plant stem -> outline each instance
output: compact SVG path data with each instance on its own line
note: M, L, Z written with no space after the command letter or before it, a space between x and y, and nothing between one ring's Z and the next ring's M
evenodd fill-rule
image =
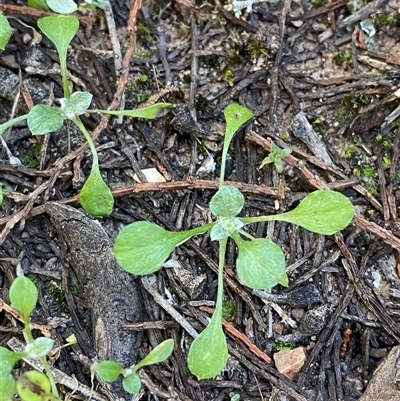
M47 360L45 356L42 356L38 359L40 359L44 367L45 372L48 379L50 383L53 395L55 395L59 399L59 395L56 384L52 375L50 367ZM24 316L24 326L27 339L27 343L33 343L34 339L30 328L29 316L27 317Z
M212 222L214 223L211 223L185 231L185 233L190 234L190 236L206 233L204 232L211 230L212 228L217 222Z
M229 144L230 143L226 144L224 142L224 145L222 155L221 168L219 182L219 187L223 186L224 185L225 171L226 165L226 161Z
M27 338L27 342L29 343L33 343L34 339L31 331L30 328L29 316L27 317L23 316L23 321L25 329L26 336Z
M28 118L28 114L26 114L12 119L0 125L0 135L7 129L13 125Z
M52 393L58 398L59 398L59 394L57 388L54 378L51 372L51 369L45 356L41 356L40 359L44 367L44 369L51 385Z
M264 222L268 221L279 220L279 217L282 215L271 215L267 216L261 216L253 217L239 218L240 221L246 225L260 222Z
M214 314L220 318L222 317L223 292L223 274L225 261L225 257L227 244L227 239L221 239L223 240L219 240L219 255L218 278L218 285L217 298L215 310Z
M80 118L78 117L79 116L75 117L73 121L78 127L84 136L87 142L92 153L93 158L92 167L92 171L94 168L98 168L98 157L96 148L94 143L89 133L82 122Z
M59 57L60 59L60 65L62 80L63 87L64 97L69 99L70 97L70 92L68 84L67 70L66 55L64 56L66 57Z
M239 230L239 233L251 240L254 240L255 238L255 237L248 233L243 230Z

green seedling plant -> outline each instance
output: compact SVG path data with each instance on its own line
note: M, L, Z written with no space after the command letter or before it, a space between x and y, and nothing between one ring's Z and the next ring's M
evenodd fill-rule
M27 120L28 126L33 135L43 135L60 129L66 119L75 123L87 141L92 154L92 161L91 172L80 193L79 199L82 206L88 213L98 217L110 215L113 209L114 200L111 191L104 182L100 172L97 152L95 145L80 116L86 113L99 113L126 116L147 119L155 119L163 116L171 110L172 105L168 103L160 103L141 109L116 111L95 109L89 109L93 96L88 92L76 92L71 94L68 83L67 58L67 48L79 28L79 21L75 16L57 15L42 18L38 20L38 25L44 34L52 41L56 48L59 56L64 98L60 99L60 108L40 104L33 107L29 113L10 120L0 126L0 135L8 128L21 121ZM0 204L3 196L1 188L0 189ZM5 18L0 14L0 25L2 21L1 17Z
M280 148L272 142L271 143L271 147L270 154L265 158L264 159L259 167L259 169L260 169L266 165L266 164L273 163L277 172L282 174L284 167L284 163L283 159L287 156L292 153L291 149L286 148L282 149Z
M4 347L0 347L0 380L1 386L0 397L0 401L11 401L14 397L16 392L23 401L51 401L59 400L58 391L47 360L46 356L52 349L54 345L54 339L43 337L33 338L30 326L30 316L36 305L38 298L38 290L31 280L22 276L15 279L10 288L9 295L12 306L21 314L23 320L25 337L28 342L23 352L13 352ZM15 380L11 373L15 364L23 357L38 358L40 359L44 368L45 374L38 371L27 371Z
M144 221L135 222L122 229L117 237L113 252L122 269L136 275L152 274L161 268L175 247L183 243L193 236L209 231L211 240L219 241L218 288L214 313L207 327L195 338L190 347L188 355L189 370L199 379L207 379L217 376L224 368L228 358L228 351L226 339L222 327L223 299L223 272L227 242L229 237L237 244L238 254L236 262L236 270L239 280L245 285L254 289L269 289L278 284L288 286L288 279L285 268L285 259L282 249L269 238L255 238L245 230L245 226L254 223L276 220L293 223L319 234L330 235L344 229L350 222L354 213L354 207L345 196L335 191L321 190L313 192L304 198L294 210L277 215L250 217L240 217L244 204L244 196L236 187L224 184L225 165L229 146L234 135L240 127L252 117L252 111L237 104L231 104L225 108L226 130L222 155L221 170L218 190L211 200L210 209L216 220L212 223L183 232L172 232L150 222ZM291 152L280 150L280 159Z
M54 345L54 340L46 337L33 338L30 323L30 316L36 305L38 298L38 291L36 286L29 278L23 276L16 278L10 287L9 295L12 306L21 314L24 326L24 332L27 344L22 352L14 352L0 345L0 401L12 401L16 393L23 401L60 401L56 384L51 372L47 357ZM125 390L132 394L138 393L142 384L136 370L145 366L161 362L168 358L173 351L174 341L170 338L160 344L138 363L129 368L125 369L118 362L110 361L103 361L98 364L97 371L102 378L107 381L115 381L121 373L123 377L122 383ZM26 371L15 380L11 373L16 363L24 357L31 358L39 358L44 368L44 373L37 371Z
M96 369L100 377L105 381L112 382L118 379L121 374L123 376L122 381L123 388L130 394L135 394L139 393L141 386L140 376L136 372L142 367L162 362L170 356L174 347L174 341L171 339L167 339L161 343L151 351L150 351L148 355L136 364L129 368L125 368L118 362L110 360L103 361L99 363Z

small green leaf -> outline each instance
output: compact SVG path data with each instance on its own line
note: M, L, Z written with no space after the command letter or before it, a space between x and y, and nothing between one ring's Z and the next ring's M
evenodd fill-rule
M253 113L247 108L235 103L228 105L224 110L224 115L227 123L224 144L227 143L229 144L235 134L241 126L253 117Z
M87 112L87 110L91 103L93 95L88 92L79 92L79 91L71 94L70 98L64 98L60 99L61 106L61 110L65 118L72 120L76 117Z
M108 382L112 382L116 380L120 374L124 371L123 366L119 363L115 361L110 360L107 360L103 361L98 364L96 369L98 374L99 374L102 379Z
M13 377L9 371L5 371L0 364L0 401L11 401L15 399L14 396L16 392L16 385L15 381Z
M45 356L51 351L54 345L54 340L50 338L42 337L40 337L35 339L32 343L28 343L25 348L25 349L27 356L34 358Z
M244 196L235 186L225 185L220 187L216 194L212 198L210 202L210 209L213 214L218 217L232 217L238 215L241 211L244 205Z
M4 369L4 371L6 371L11 372L16 362L17 362L26 354L24 353L18 353L11 351L8 349L4 347L0 346L0 369Z
M242 228L244 224L236 217L220 217L217 222L211 230L210 235L211 240L218 240L225 239Z
M45 396L49 396L51 391L51 386L49 381L46 375L38 371L33 370L23 373L18 379L16 385L17 391L19 395L23 401L43 401L49 398Z
M212 241L226 239L229 237L229 233L225 230L221 224L218 223L214 225L210 232L210 237Z
M114 203L114 199L111 191L103 180L97 164L93 164L91 172L79 195L80 204L81 204L85 211L97 217L108 216L112 213Z
M9 41L12 34L11 28L6 17L1 13L0 14L0 49L4 50Z
M28 7L34 8L38 10L46 11L50 10L49 9L45 1L43 0L28 0L27 5L28 3Z
M38 291L36 287L31 280L25 277L21 276L15 279L11 285L9 293L10 300L14 308L23 315L24 318L27 319L35 307L37 302L38 296Z
M166 359L170 356L173 350L174 346L174 339L167 339L161 343L156 347L144 358L131 369L136 372L139 368L164 361Z
M347 227L354 215L354 207L348 198L338 192L329 190L320 190L311 193L303 199L300 203L294 210L275 216L277 220L290 222L313 232L325 235L331 235Z
M0 347L0 401L9 401L13 399L16 391L15 381L11 373L14 366L18 361L25 354L21 353L16 353L11 351L4 347Z
M53 43L56 47L60 58L60 63L62 59L66 60L67 50L68 46L74 37L77 32L79 28L79 20L74 16L55 15L57 16L47 16L42 18L38 20L38 26L42 31ZM60 0L62 3L67 0ZM47 2L50 6L48 0Z
M288 280L285 268L285 260L282 249L272 241L268 239L259 238L249 241L242 240L239 236L235 236L234 239L239 249L239 253L236 262L237 273L240 280L244 284L253 289L266 289L271 288L279 283L284 286L288 286Z
M278 173L282 173L284 168L284 163L283 161L279 159L280 160L275 160L274 163L275 168Z
M262 162L259 168L261 168L266 164L270 163L274 163L276 169L278 173L282 173L284 165L284 163L282 159L292 153L291 149L286 148L282 149L280 148L272 142L271 145L271 149L270 153Z
M79 20L74 16L56 15L58 16L48 16L38 20L38 26L42 31L54 44L59 55L61 72L63 85L64 96L68 98L70 97L70 93L68 85L67 70L66 57L67 59L67 50L68 46L79 29ZM59 0L59 3L63 3L65 0Z
M188 357L188 365L189 369L199 380L212 378L221 373L225 366L228 358L228 350L225 336L222 328L221 317L221 313L217 313L215 312L208 326L194 340L189 350Z
M225 177L226 165L227 154L231 140L236 132L240 127L243 124L251 118L253 114L250 110L237 104L234 103L229 105L224 109L224 113L226 121L226 129L223 148L221 163L221 169L219 183L220 188L223 185Z
M77 10L77 6L74 1L70 0L46 0L48 5L51 10L57 13L62 14L67 14L75 12Z
M123 228L117 236L113 253L121 267L130 273L137 275L151 274L160 269L175 247L189 239L194 234L193 231L173 232L168 231L158 225L144 221L140 221L131 224Z
M173 105L169 103L158 103L147 107L138 109L130 110L102 110L98 109L88 110L88 112L93 112L105 114L118 115L127 116L146 119L154 119L159 118L167 114L171 110L173 109Z
M33 107L30 111L27 118L28 126L33 135L42 135L47 133L56 131L62 127L63 121L63 117L59 109L44 105L40 104Z
M3 191L1 185L0 186L0 206L2 204L3 200Z
M123 388L129 393L132 394L136 394L140 391L141 385L140 377L135 373L133 373L124 377L122 381Z

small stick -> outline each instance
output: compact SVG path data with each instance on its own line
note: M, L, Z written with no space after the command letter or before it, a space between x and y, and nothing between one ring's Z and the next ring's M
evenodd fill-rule
M0 298L0 311L4 310L7 314L8 313L16 319L20 321L21 322L23 322L23 319L20 313L18 312L6 303ZM34 323L30 323L32 329L34 329L38 330L46 337L51 338L51 331L47 325L41 325Z
M197 332L179 312L163 297L162 297L158 291L157 284L157 279L155 275L150 275L142 277L141 281L144 287L153 297L154 301L158 304L174 319L194 338L198 336Z

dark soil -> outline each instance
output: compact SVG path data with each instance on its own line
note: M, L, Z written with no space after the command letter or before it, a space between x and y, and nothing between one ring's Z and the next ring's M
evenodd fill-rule
M69 48L68 63L73 89L92 92L94 108L136 108L162 100L177 105L173 113L151 122L137 120L83 116L84 122L97 142L102 174L116 198L113 214L99 221L112 241L123 226L137 220L150 220L170 230L183 230L211 221L208 204L217 187L224 128L223 109L233 101L252 109L255 117L236 135L229 153L227 181L238 184L246 196L245 214L249 216L288 211L312 190L332 188L348 196L356 207L356 217L346 230L328 238L282 222L262 223L252 226L254 236L271 238L281 246L286 254L290 286L273 288L270 294L256 294L238 282L234 269L236 249L230 242L226 264L225 300L233 301L234 311L225 328L231 354L225 370L216 380L198 381L187 372L186 357L192 339L157 301L154 292L199 332L204 328L216 295L217 246L207 236L188 241L172 255L179 267L161 269L150 292L147 281L132 277L132 308L115 317L116 327L104 328L136 348L121 353L131 364L164 339L175 338L175 352L165 363L142 369L143 391L134 399L227 400L238 394L241 400L359 400L376 368L400 339L399 310L400 285L398 252L400 248L399 197L399 128L400 38L400 17L396 0L359 2L359 11L345 0L256 3L236 17L228 5L213 1L193 4L188 0L140 2L115 0L108 21L102 9L80 14L81 29ZM55 200L79 209L77 195L91 169L91 154L73 125L50 135L33 138L24 122L3 135L12 155L22 161L20 166L11 164L4 147L0 155L0 181L5 193L0 216L0 302L0 345L6 346L12 338L23 340L21 323L9 307L8 290L16 275L24 273L36 281L41 296L31 321L39 325L33 334L50 333L60 346L74 333L79 343L52 356L51 363L67 376L73 376L83 386L91 387L90 368L97 356L107 354L97 341L99 313L112 318L116 300L130 298L123 288L114 296L104 289L101 308L97 307L94 286L104 287L110 270L102 255L86 274L74 256L96 247L96 238L74 241L73 227L64 232L46 203ZM38 38L37 18L45 13L29 9L19 0L10 5L1 1L0 7L14 29L12 40L0 56L0 124L40 103L55 104L63 96L55 49L46 37ZM307 359L296 381L285 378L269 360L283 341L307 349ZM269 164L258 170L272 143L293 150L281 175ZM118 387L110 387L94 379L95 398L125 396ZM166 182L145 182L147 168L155 168ZM372 39L361 29L367 17L377 30ZM112 45L111 36L121 42L122 56ZM60 384L63 399L74 391ZM17 365L16 373L28 368L25 362ZM115 68L115 58L122 59L122 66ZM217 168L208 168L211 157Z

